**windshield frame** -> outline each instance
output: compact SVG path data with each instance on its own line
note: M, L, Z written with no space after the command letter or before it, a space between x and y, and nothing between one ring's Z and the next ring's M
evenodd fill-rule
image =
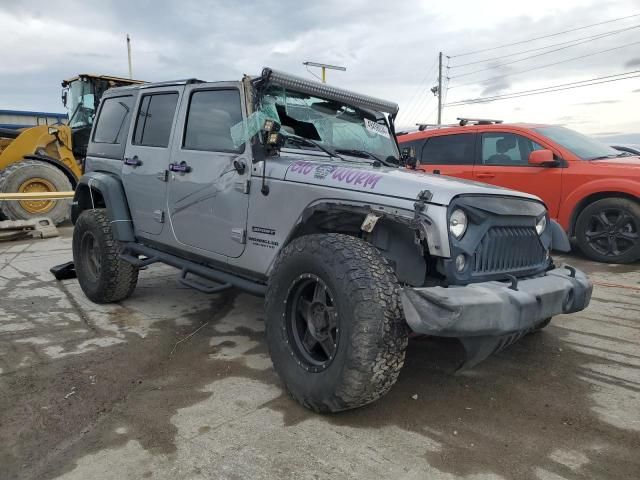
M580 159L586 161L617 158L621 156L619 151L594 138L560 125L546 125L533 128L534 132L565 149ZM588 155L588 148L593 148Z
M92 82L86 80L81 77L74 80L64 87L67 93L67 97L66 106L68 114L68 125L72 128L80 128L92 126L95 119L96 110L95 99L95 90ZM77 121L82 110L85 114L82 119ZM90 110L92 113L87 115Z

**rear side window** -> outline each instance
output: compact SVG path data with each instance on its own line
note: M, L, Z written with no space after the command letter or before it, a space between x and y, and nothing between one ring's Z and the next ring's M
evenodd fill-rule
M168 146L171 129L177 104L178 97L178 93L158 93L144 96L141 101L136 121L133 140L134 144L145 146L162 147Z
M517 134L496 132L497 133L486 133L482 134L482 165L489 165L516 166L529 166L528 162L529 154L533 151L543 149L543 147L528 138Z
M420 161L421 164L451 165L471 165L474 163L475 147L475 134L471 133L437 136L429 138L422 150Z
M126 127L132 106L132 96L126 96L124 97L114 97L105 99L102 104L93 137L93 142L111 144L122 144L126 135Z
M235 89L227 90L212 90L196 91L191 95L183 143L183 149L210 151L239 152L245 147L239 148L234 146L231 134L231 127L242 120L241 104L239 91Z

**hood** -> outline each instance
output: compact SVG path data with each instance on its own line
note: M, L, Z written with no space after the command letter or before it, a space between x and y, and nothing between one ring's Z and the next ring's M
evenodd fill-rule
M624 156L626 157L621 157L605 159L589 160L590 164L596 167L619 168L624 169L628 172L632 171L635 173L640 173L640 156Z
M428 190L432 195L430 202L447 206L455 196L462 194L499 195L538 200L538 197L529 194L477 182L469 181L438 175L433 175L401 168L374 167L369 163L364 164L355 162L306 159L293 161L288 166L285 176L285 180L310 184L396 197L411 200L415 200L422 191Z

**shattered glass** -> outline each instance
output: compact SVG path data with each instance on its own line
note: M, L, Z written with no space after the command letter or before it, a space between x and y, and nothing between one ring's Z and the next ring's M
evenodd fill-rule
M384 113L352 107L341 102L316 97L277 86L272 86L261 99L259 108L246 119L232 127L231 134L235 146L237 147L246 142L263 128L266 119L276 120L281 126L281 132L284 136L291 134L316 141L331 149L359 150L369 152L379 158L398 157L397 148L386 123Z
M276 120L280 124L280 118L276 109L275 98L266 96L262 99L260 108L250 115L244 120L233 125L231 129L231 136L233 143L236 148L245 143L262 129L266 119Z

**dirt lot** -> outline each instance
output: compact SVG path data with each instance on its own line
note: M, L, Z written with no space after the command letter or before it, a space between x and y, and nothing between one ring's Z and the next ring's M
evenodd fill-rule
M463 354L457 342L412 339L401 379L388 397L369 407L333 416L316 416L287 398L273 371L265 348L262 300L235 292L209 296L179 286L174 269L156 266L143 271L135 295L121 305L97 306L85 300L75 280L56 282L47 269L70 259L70 229L65 229L61 238L0 244L0 479L48 479L209 478L232 479L293 478L496 479L640 479L640 266L603 266L574 258L563 259L588 271L596 284L592 304L586 312L556 318L544 332L530 336L465 374L451 374Z

